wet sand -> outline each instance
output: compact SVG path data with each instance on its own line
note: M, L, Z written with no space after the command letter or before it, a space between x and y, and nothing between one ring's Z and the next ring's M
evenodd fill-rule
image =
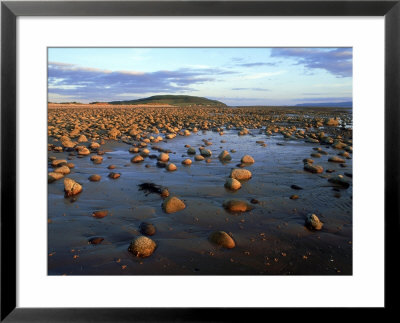
M149 131L141 131L142 140L122 132L114 140L106 139L109 134L93 126L79 132L87 136L88 142L77 144L89 147L89 143L104 141L99 150L104 152L102 164L94 164L90 157L97 154L95 150L80 159L73 148L59 152L53 148L62 146L56 137L71 132L76 124L84 124L92 115L94 125L104 118L99 112L85 108L77 109L60 108L49 110L49 125L60 129L57 135L49 129L49 159L63 159L75 165L64 178L71 178L82 185L83 191L74 197L65 198L63 178L48 185L48 275L287 275L352 275L352 188L351 181L352 167L351 152L343 165L327 160L345 150L333 148L332 144L307 143L307 134L323 132L342 141L351 141L351 111L328 109L261 109L257 108L237 109L208 109L202 117L188 113L187 119L198 124L186 124L180 112L177 120L183 120L175 138L147 144L150 154L159 155L154 146L170 150L170 161L178 167L173 173L157 166L157 159L145 157L143 162L135 164L130 161L135 154L128 151L151 135L164 137L170 132L156 134ZM154 224L156 232L151 238L158 244L153 254L145 258L136 257L128 251L129 243L140 234L139 227L143 221ZM168 215L161 207L163 199L160 195L139 190L141 183L154 183L168 188L170 194L183 200L187 208ZM251 155L256 163L244 167L252 172L252 179L241 182L242 186L237 192L224 188L225 181L244 155ZM207 239L212 231L224 231L231 235L236 244L235 248L227 249L215 245ZM245 200L255 208L245 213L230 213L221 206L228 198ZM211 162L195 161L192 155L188 155L186 144L198 150L202 146L212 151ZM335 116L347 120L347 127L310 126L314 121ZM324 224L322 230L314 231L305 226L306 216L315 213ZM304 158L311 158L325 170L321 174L304 171ZM173 115L175 110L149 110L136 108L134 114L158 116L163 113ZM342 174L351 185L347 189L330 183L327 179ZM250 133L238 136L240 125L228 126L228 120L241 120ZM224 149L231 153L232 161L222 163L217 157ZM129 109L114 109L109 118L115 115L122 120ZM97 219L91 215L95 210L108 210L108 215ZM317 157L310 157L318 146L328 154ZM100 244L94 245L87 242L94 237L105 238ZM87 178L95 173L101 175L100 182L92 182ZM211 121L204 127L204 120L208 118L218 123L223 133ZM180 163L188 157L194 162L188 167ZM108 178L110 172L121 173L118 179ZM190 136L178 135L183 129L190 129ZM295 135L306 128L304 139ZM268 135L266 129L282 128ZM301 190L292 189L292 185L301 186ZM48 171L54 171L49 160ZM227 117L232 111L237 118ZM192 132L194 126L198 127L198 132ZM115 165L115 169L108 169L108 165ZM298 195L298 199L289 199L293 195ZM213 144L206 147L204 140ZM335 171L327 174L326 169ZM145 123L151 123L151 117Z

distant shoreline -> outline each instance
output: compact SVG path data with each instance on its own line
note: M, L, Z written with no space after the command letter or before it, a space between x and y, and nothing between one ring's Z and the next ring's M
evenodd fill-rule
M146 104L132 105L124 104L120 105L110 104L95 104L73 103L48 103L48 109L67 108L73 109L78 108L88 108L95 109L106 108L115 109L124 108L128 109L133 108L179 108L181 109L186 107L184 106L177 106L166 104ZM320 110L327 110L338 109L344 111L348 110L352 112L352 107L316 106L262 106L258 105L256 106L251 105L247 106L231 106L221 107L226 109L247 108L264 109L279 110ZM215 106L203 106L199 105L198 108L222 108ZM193 105L189 107L197 107Z

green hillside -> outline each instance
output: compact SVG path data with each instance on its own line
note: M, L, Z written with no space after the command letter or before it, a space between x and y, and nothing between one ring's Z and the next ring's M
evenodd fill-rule
M226 104L216 100L211 100L206 98L193 96L179 95L156 95L158 96L153 96L146 98L134 100L119 101L115 101L109 102L109 104L122 105L127 105L148 104L166 104L178 106L198 105L205 106L226 106Z

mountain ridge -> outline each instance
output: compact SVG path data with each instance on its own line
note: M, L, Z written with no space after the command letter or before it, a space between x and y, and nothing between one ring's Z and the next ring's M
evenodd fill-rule
M150 104L166 104L180 106L196 105L207 106L222 106L226 107L226 104L220 101L208 99L204 97L191 96L185 95L155 95L157 96L152 96L145 98L130 100L115 101L107 102L108 104L117 105L127 105ZM90 104L94 104L97 102L93 102Z

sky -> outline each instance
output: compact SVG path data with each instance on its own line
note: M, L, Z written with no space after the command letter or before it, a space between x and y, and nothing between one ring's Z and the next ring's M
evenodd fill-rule
M221 101L230 106L269 105L294 105L304 103L319 103L352 101L352 48L297 48L48 48L48 102L105 102L136 99L157 95L193 95Z

